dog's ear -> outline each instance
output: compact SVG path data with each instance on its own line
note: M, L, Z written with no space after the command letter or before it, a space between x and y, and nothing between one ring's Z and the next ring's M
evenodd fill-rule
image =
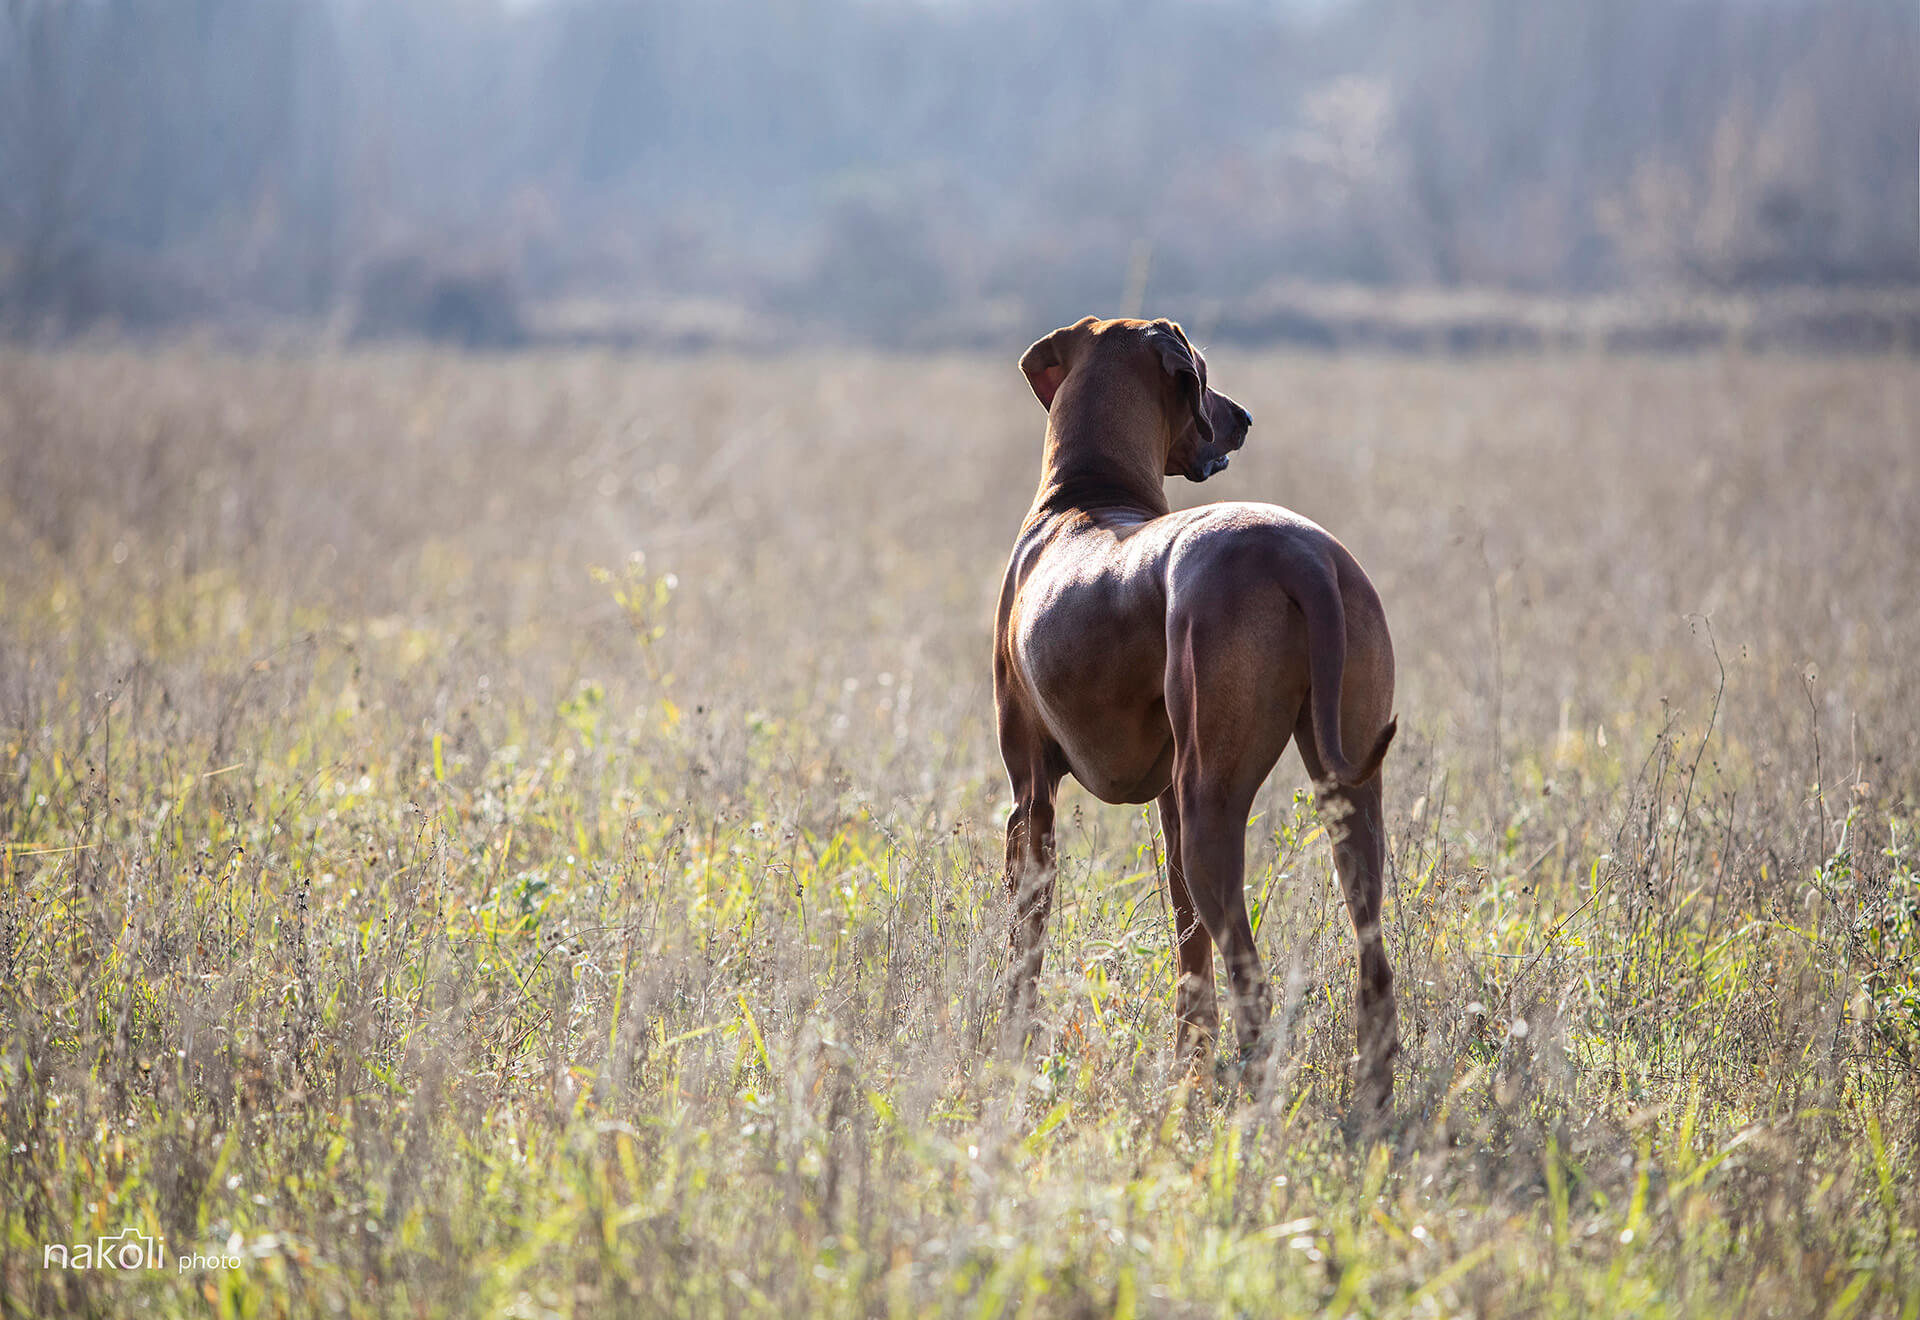
M1090 316L1070 326L1059 329L1032 344L1023 355L1019 364L1035 395L1045 409L1050 410L1054 398L1073 363L1074 351L1082 335L1098 319Z
M1177 323L1161 320L1153 323L1150 332L1164 370L1173 378L1179 397L1191 413L1195 427L1203 444L1213 444L1215 436L1205 405L1205 387L1195 351Z

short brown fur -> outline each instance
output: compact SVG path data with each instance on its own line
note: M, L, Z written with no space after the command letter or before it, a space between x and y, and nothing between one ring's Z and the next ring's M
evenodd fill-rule
M1376 1112L1389 1100L1398 1041L1394 991L1380 922L1385 839L1380 768L1392 736L1393 651L1380 600L1352 554L1319 526L1276 505L1223 502L1173 514L1163 491L1167 475L1205 481L1243 444L1251 415L1207 384L1205 361L1174 322L1087 318L1035 342L1020 365L1049 416L1040 485L1011 554L997 610L994 668L999 740L1015 798L1006 839L1006 881L1013 903L1007 1020L1022 1040L1030 1023L1054 878L1054 807L1059 781L1068 773L1107 803L1158 802L1165 836L1178 951L1177 1050L1189 1064L1209 1059L1218 1025L1211 949L1223 952L1237 1034L1258 1086L1272 996L1252 935L1244 894L1244 831L1256 792L1291 739L1316 783L1358 944L1356 1112ZM1347 756L1356 744L1369 750L1356 765Z

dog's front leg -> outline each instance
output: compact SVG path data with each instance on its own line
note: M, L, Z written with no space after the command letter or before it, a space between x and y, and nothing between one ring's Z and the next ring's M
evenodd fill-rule
M1038 976L1042 962L1045 931L1052 904L1056 868L1055 857L1054 800L1058 783L1039 779L1022 786L1007 825L1005 882L1010 902L1010 956L1008 968L1006 1030L1009 1042L1016 1048L1025 1048L1036 1006Z

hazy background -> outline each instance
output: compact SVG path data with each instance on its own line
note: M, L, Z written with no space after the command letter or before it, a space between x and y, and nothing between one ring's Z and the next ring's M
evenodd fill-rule
M1920 343L1920 7L1908 0L1466 0L1441 6L1409 0L1061 0L704 0L0 0L0 324L14 337L213 326L230 335L421 336L490 347L539 342L768 345L808 339L914 345L1004 344L1089 311L1171 311L1228 340L1512 347L1570 334L1662 348L1746 335L1869 348Z

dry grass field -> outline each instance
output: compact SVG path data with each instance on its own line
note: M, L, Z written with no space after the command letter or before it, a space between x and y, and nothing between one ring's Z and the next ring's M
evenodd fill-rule
M1250 885L1286 1044L1275 1103L1171 1077L1171 949L1152 812L1105 807L1069 786L1061 811L1062 880L1041 990L1049 1050L1018 1067L994 1051L1006 913L998 872L1007 793L994 747L987 663L992 596L1037 473L1043 414L1003 358L232 357L182 350L0 355L0 1287L6 1315L1906 1316L1920 1315L1920 368L1910 359L1572 357L1454 362L1213 355L1214 378L1257 416L1231 471L1176 497L1272 499L1334 529L1374 575L1397 640L1402 735L1386 767L1391 846L1388 917L1405 1041L1393 1114L1381 1131L1346 1130L1352 942L1298 760L1283 759L1249 827ZM130 1232L163 1240L157 1269L50 1268L46 1248Z

